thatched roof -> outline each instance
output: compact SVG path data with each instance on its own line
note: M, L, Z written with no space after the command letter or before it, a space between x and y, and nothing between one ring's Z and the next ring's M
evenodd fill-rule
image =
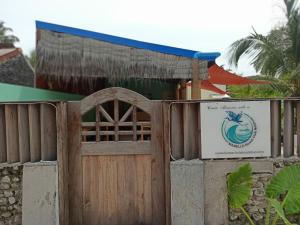
M207 62L216 60L220 53L205 53L142 42L124 38L73 28L41 22L37 22L37 66L36 71L39 76L52 76L62 79L68 79L76 77L85 78L107 78L113 80L136 78L175 79L190 79L192 76L192 62L194 58L199 59L200 69L199 77L203 79L207 79Z
M29 86L34 86L34 72L32 68L26 60L20 49L14 48L7 48L3 49L4 48L0 49L0 82L5 83L15 84Z

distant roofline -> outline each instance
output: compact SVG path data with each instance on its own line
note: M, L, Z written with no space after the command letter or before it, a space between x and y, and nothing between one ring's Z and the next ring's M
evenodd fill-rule
M220 56L220 52L202 52L191 50L173 47L162 45L144 42L126 38L95 32L76 28L49 23L40 21L36 21L36 28L41 29L48 30L56 32L64 33L77 36L89 38L120 45L148 50L162 53L190 58L197 58L201 60L213 61Z

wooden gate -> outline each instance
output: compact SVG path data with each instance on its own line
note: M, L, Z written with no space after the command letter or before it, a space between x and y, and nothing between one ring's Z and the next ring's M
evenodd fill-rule
M166 224L164 163L162 103L158 101L152 101L132 91L121 88L109 88L95 93L78 102L70 102L67 107L68 131L68 146L69 218L69 225L137 225L145 224L162 225Z

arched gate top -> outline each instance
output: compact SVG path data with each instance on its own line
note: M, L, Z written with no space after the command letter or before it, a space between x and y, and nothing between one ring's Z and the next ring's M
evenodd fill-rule
M116 99L136 106L146 112L150 114L151 110L151 103L150 105L151 100L135 92L128 89L117 87L113 87L105 89L104 89L94 93L81 100L81 115L83 115L97 105L110 101L112 101Z

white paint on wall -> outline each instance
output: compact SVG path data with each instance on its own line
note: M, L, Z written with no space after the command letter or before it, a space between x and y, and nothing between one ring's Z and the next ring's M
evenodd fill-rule
M171 162L170 168L171 180L171 215L172 225L204 225L204 201L203 166L203 162L199 160L179 160L177 161Z
M23 185L22 208L22 225L58 225L58 204L57 189L58 185L57 178L57 166L56 162L42 162L38 163L28 163L24 164L23 175Z

